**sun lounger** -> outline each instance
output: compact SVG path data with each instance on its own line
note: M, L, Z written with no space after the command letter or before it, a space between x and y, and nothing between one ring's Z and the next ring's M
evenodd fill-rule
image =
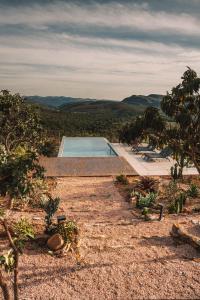
M153 152L153 151L155 148L155 146L149 145L147 146L137 146L132 148L132 151L135 153L139 153L144 152L142 153L147 152Z
M169 157L172 153L172 150L168 148L166 148L162 150L158 153L145 153L143 157L144 160L148 161L152 161L162 159L169 159Z

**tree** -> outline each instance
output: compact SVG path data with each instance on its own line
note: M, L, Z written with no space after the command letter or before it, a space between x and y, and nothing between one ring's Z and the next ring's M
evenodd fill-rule
M161 135L166 125L166 124L163 118L160 114L158 109L153 107L148 107L145 111L142 116L138 116L135 120L135 121L129 124L126 124L122 129L120 133L120 140L121 142L125 142L131 145L136 144L144 140L149 140L147 141L151 144L159 144L161 140L159 138Z
M164 113L171 119L172 125L168 130L165 138L168 143L174 151L177 157L178 156L180 160L191 160L194 164L200 174L200 93L199 95L200 87L200 79L197 75L197 73L188 67L188 68L184 73L182 77L182 82L172 89L171 93L167 93L167 94L163 99L161 103L161 108Z
M0 95L0 129L1 127L0 136L0 144L4 145L7 152L10 153L17 149L18 147L29 148L35 148L41 143L42 137L42 129L40 121L38 116L33 108L29 105L25 103L22 97L18 94L12 95L8 90L2 90L2 95Z
M142 138L154 143L161 148L167 145L173 150L173 157L177 160L177 165L180 169L179 175L182 176L183 167L187 165L190 160L193 163L200 174L200 93L199 95L200 87L200 79L197 75L197 73L188 67L188 68L184 73L182 77L182 82L172 89L172 91L162 98L161 105L162 112L165 116L165 121L158 110L152 107L148 108L140 118L141 119L139 130L136 126L137 122L129 125L129 127L125 130L124 139L125 140L131 136L137 137L142 136Z
M1 155L1 148L0 151L0 195L9 197L9 208L12 208L13 204L13 200L16 199L20 200L26 203L31 196L34 191L35 187L36 187L37 179L42 179L44 170L39 164L38 161L37 152L32 150L33 151L28 151L23 155L16 155L6 153Z
M12 207L13 199L17 199L24 200L31 196L31 194L35 186L35 179L39 178L43 178L43 173L44 169L39 165L38 160L40 149L43 144L42 131L40 120L32 107L24 102L24 101L18 94L12 95L7 91L0 96L0 124L1 128L0 137L0 195L9 197L10 208Z
M119 140L120 142L124 142L130 145L136 144L141 141L143 134L143 129L144 131L143 124L143 118L139 116L131 123L129 124L124 125L119 134Z

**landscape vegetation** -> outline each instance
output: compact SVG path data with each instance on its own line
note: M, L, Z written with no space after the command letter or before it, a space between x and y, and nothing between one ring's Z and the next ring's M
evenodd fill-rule
M156 101L152 100L152 96L144 97L144 103L138 105L135 96L120 102L88 100L59 105L42 105L32 99L26 100L18 94L13 94L6 90L1 90L0 103L0 206L0 221L1 225L0 240L1 251L0 260L0 285L5 300L23 298L23 292L31 299L39 299L42 294L35 295L34 285L29 285L30 278L37 275L40 259L46 270L44 281L48 273L48 263L51 267L60 266L53 275L62 281L65 277L66 283L64 297L73 298L77 296L76 289L72 289L74 276L76 283L78 277L80 282L78 292L79 296L82 288L88 292L89 285L84 287L83 283L86 277L91 281L96 280L95 268L100 268L100 260L106 274L112 274L107 282L99 275L99 282L90 291L96 298L101 284L108 284L103 296L113 298L115 294L109 295L109 287L116 271L113 259L117 261L123 279L116 278L116 285L122 285L128 273L134 282L135 266L128 260L125 269L120 269L124 255L133 260L136 251L141 251L141 243L148 239L155 242L156 252L148 252L149 257L155 255L153 265L149 266L165 277L159 269L162 258L167 266L166 270L171 270L167 259L161 256L175 251L179 266L185 273L189 267L195 278L195 288L190 290L193 281L188 281L186 286L179 292L170 291L171 282L166 290L156 292L156 297L182 298L184 291L189 298L199 297L200 293L197 267L200 241L197 228L200 209L200 185L199 176L183 176L183 168L189 164L193 164L200 174L200 79L195 71L189 68L184 73L179 84L169 93L161 99L154 95ZM45 171L40 164L40 156L56 156L56 148L60 141L58 131L61 135L74 136L103 136L135 146L144 141L161 149L167 147L171 149L172 155L176 162L171 169L171 176L163 177L145 177L120 175L115 178L78 179L74 178L45 178ZM132 298L135 290L130 288L130 294L124 286L122 291L114 290L118 298L123 297ZM183 251L187 262L183 262L177 247L178 243L182 247L192 247ZM181 282L172 271L171 275L179 287ZM147 229L148 234L157 234L157 238L150 236L142 238L141 232L145 235ZM153 294L152 285L145 296L152 298ZM31 267L27 283L23 274ZM138 257L137 265L141 268L142 262ZM69 267L64 274L63 263ZM142 297L136 288L136 297ZM35 265L34 258L38 259L38 266ZM134 244L133 231L137 240ZM157 104L149 108L149 103ZM190 215L193 219L186 219ZM60 293L57 299L62 298Z
M159 107L160 105L161 95L138 96L134 95L121 101L102 100L92 99L79 99L67 97L42 97L36 96L24 97L29 102L35 104L38 111L41 117L43 127L47 130L49 134L57 138L58 136L62 137L63 135L70 136L103 136L107 138L111 141L118 141L119 131L123 124L133 121L137 115L141 114L148 106Z

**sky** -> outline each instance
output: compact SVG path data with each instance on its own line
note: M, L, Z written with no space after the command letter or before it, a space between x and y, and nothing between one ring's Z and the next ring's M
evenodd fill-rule
M99 0L93 1L89 0L79 1L58 1L38 0L34 1L6 0L0 0L0 89L8 89L12 92L24 95L37 95L46 96L50 95L80 97L84 98L113 99L120 100L133 94L146 94L155 93L164 94L179 83L181 76L188 65L198 73L200 69L200 0L132 0L111 1Z

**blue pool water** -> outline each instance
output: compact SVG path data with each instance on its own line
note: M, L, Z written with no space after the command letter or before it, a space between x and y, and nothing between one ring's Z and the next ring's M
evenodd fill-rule
M106 139L101 137L63 137L60 148L58 156L61 157L104 157L117 156L117 155L111 147Z

